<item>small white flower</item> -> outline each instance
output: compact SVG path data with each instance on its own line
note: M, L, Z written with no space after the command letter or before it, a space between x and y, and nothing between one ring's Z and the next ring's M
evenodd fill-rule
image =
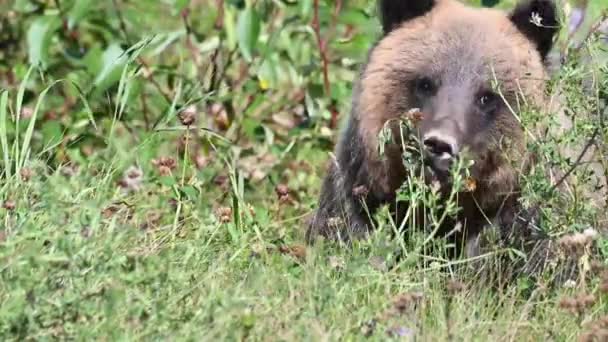
M542 24L542 19L543 19L538 13L534 12L531 15L530 22L535 25L540 27L544 26Z

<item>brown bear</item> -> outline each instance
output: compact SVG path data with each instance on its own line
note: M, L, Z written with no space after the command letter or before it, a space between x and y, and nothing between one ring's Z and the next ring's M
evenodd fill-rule
M530 0L522 2L511 12L470 7L456 0L379 0L379 8L384 35L371 49L353 91L352 111L329 166L323 183L318 206L306 232L306 240L311 243L320 235L333 240L349 241L367 236L373 226L372 215L382 205L389 204L398 219L400 210L396 201L395 191L411 176L404 165L401 144L388 143L380 154L380 135L387 124L397 137L401 131L390 123L408 113L421 113L414 133L424 151L422 168L430 170L431 176L444 188L448 188L450 168L465 150L474 162L470 172L476 183L474 189L458 194L457 203L461 210L456 217L446 221L439 232L445 235L454 230L455 224L464 226L450 237L462 245L475 240L484 227L493 222L505 227L514 225L517 207L518 173L525 172L532 159L525 154L524 131L517 112L520 104L524 102L532 107L546 107L545 87L548 79L545 60L552 47L559 26L556 5L551 0ZM470 243L464 250L475 255L475 243Z

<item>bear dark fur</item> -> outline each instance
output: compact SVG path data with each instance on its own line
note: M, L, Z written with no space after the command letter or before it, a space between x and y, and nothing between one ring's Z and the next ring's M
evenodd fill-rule
M427 131L437 130L450 138L458 149L467 148L473 152L475 163L471 172L477 183L476 190L459 194L458 203L462 210L458 217L445 223L440 233L450 232L458 221L465 225L461 233L452 237L457 242L469 242L468 254L476 254L476 239L490 220L499 225L503 237L516 235L525 236L534 234L517 206L518 174L527 170L532 157L525 155L524 131L514 113L523 96L530 105L542 107L546 104L545 91L547 77L545 61L559 27L555 2L548 0L523 1L510 14L493 9L471 8L455 0L379 0L379 7L384 35L371 49L366 63L354 88L352 111L329 165L322 187L318 206L305 235L310 244L319 235L332 240L348 241L365 237L372 227L371 217L382 204L389 204L397 217L400 211L395 204L395 192L408 177L402 159L400 146L388 144L382 157L378 152L378 135L386 123L415 108L419 108L423 116L418 134L422 136ZM496 80L503 96L499 97L491 85ZM494 100L491 114L487 112L487 99ZM430 90L427 95L419 95L420 82L424 82L421 89ZM512 160L520 161L519 168L513 166ZM505 146L501 145L505 137L510 143Z

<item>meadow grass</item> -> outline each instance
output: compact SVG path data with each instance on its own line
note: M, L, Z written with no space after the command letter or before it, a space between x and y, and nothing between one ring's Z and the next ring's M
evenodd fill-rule
M323 242L307 247L302 240L307 217L315 207L324 166L338 129L327 127L332 99L341 113L347 113L352 79L362 58L377 24L363 14L371 5L357 0L346 7L339 33L348 36L347 26L362 22L359 34L330 46L346 57L332 56L330 74L334 82L329 100L324 93L318 56L305 50L315 46L306 1L285 9L264 3L276 19L265 20L259 38L272 48L258 51L264 61L247 62L247 53L231 50L250 48L238 25L211 32L217 10L206 1L192 2L189 17L176 9L162 24L164 4L98 5L112 15L105 39L129 42L125 55L99 52L99 64L83 65L53 50L46 69L27 66L20 46L0 71L17 79L0 79L0 139L2 167L0 189L0 335L3 340L99 339L104 340L357 340L568 341L596 336L597 341L608 338L608 274L606 270L608 243L603 236L597 241L600 265L588 262L589 253L580 257L581 268L592 276L556 288L523 278L500 290L472 276L466 260L448 260L420 249L427 236L420 232L407 242L390 237L397 224L380 212L376 234L347 248ZM571 110L585 113L565 140L547 139L534 145L550 161L555 148L566 140L586 142L598 119L589 111L603 108L597 98L606 94L606 78L591 76L607 72L601 57L564 66L554 88L565 89ZM592 228L604 233L606 223L594 217L593 210L574 196L563 198L550 191L551 181L538 174L526 178L526 199L562 205L547 209L546 229L555 237ZM213 65L226 66L230 84L214 87ZM274 115L295 112L304 108L314 123L293 124L294 118ZM289 35L273 34L271 23L285 21L291 10L303 16L281 26ZM586 51L596 58L606 52L595 36ZM51 6L46 14L80 18L76 9L66 13ZM323 4L323 25L330 27L332 4ZM158 27L159 37L135 39L145 35L145 27ZM604 129L597 135L600 147L608 143L608 132ZM240 8L225 12L226 16L252 15ZM580 86L592 78L595 97ZM97 22L91 19L80 24L94 32ZM19 27L20 12L6 22ZM566 168L572 161L555 159L554 164ZM69 44L53 32L56 45ZM293 46L294 37L301 37L303 47ZM596 18L601 9L595 2L591 8ZM200 37L186 33L187 29L204 32ZM284 77L295 87L283 90ZM184 16L190 27L180 30ZM525 120L546 120L530 114ZM192 49L204 57L198 62ZM252 70L238 74L249 65ZM219 35L226 46L218 45ZM117 18L116 8L125 18Z

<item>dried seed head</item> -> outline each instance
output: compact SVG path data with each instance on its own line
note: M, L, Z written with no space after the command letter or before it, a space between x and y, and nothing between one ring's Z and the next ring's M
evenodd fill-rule
M596 297L592 294L586 294L582 293L575 297L566 297L561 299L559 303L559 307L568 311L574 314L581 314L587 309L593 306L596 301Z
M467 179L465 183L465 190L468 192L474 192L477 188L477 184L476 180L470 177L470 178Z
M597 231L592 229L588 229L581 233L577 233L566 235L559 239L558 243L561 248L567 253L578 255L584 253L585 249L593 243L595 239L597 239L598 235Z
M456 280L454 280L452 279L448 281L447 286L448 293L452 294L453 295L457 293L462 292L465 288L465 286L463 282Z
M16 205L14 201L10 200L6 200L3 204L3 206L2 207L8 211L13 211L16 207Z
M575 298L567 297L563 298L559 301L559 307L563 309L568 311L572 311L576 310L577 304L577 302Z
M223 131L228 129L230 125L230 120L227 112L223 105L218 103L214 103L210 108L210 115L213 119L215 124L219 129Z
M423 297L422 293L416 292L408 293L398 295L393 300L393 307L398 314L403 314L409 309L413 309L421 301Z
M275 189L275 193L276 193L280 202L283 203L289 202L290 198L289 193L289 189L287 185L283 184L278 184Z
M23 181L28 182L31 178L33 176L33 172L31 169L27 168L22 168L20 171L20 175Z
M279 251L283 254L286 254L291 256L297 259L301 260L306 258L307 251L305 246L301 245L296 245L288 246L284 245L279 247Z
M191 105L183 110L179 115L179 119L182 124L186 126L190 126L194 124L196 120L197 109L195 105Z
M406 118L416 126L419 122L423 120L424 116L424 115L419 108L414 108L409 110L406 114Z
M232 215L232 208L228 207L221 207L217 209L216 214L221 223L227 223L231 221Z
M594 305L596 301L596 297L592 294L587 294L585 295L581 295L579 298L579 302L585 309Z
M132 166L124 172L123 177L119 182L120 186L127 191L137 191L141 188L143 177L143 171L139 168L135 166Z
M287 185L283 184L280 184L276 186L275 191L278 196L281 197L289 195L289 189Z
M175 159L171 157L160 157L160 158L152 160L152 164L158 168L162 167L166 167L167 168L171 171L175 170L177 166L177 163Z
M198 169L202 169L206 167L210 163L210 159L207 157L201 154L197 154L194 158L194 162L196 166Z

